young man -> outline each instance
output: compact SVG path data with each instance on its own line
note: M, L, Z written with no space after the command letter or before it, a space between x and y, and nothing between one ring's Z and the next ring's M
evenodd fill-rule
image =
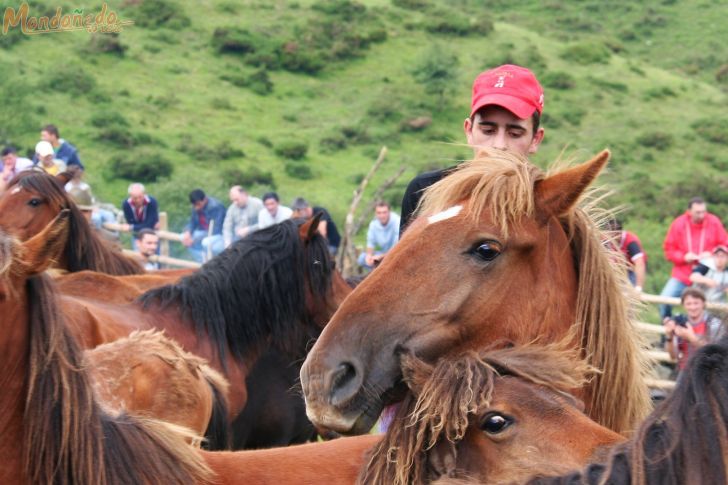
M0 193L4 191L10 181L20 172L27 169L32 168L33 164L31 160L22 157L18 157L16 148L7 145L2 151L2 172L0 175Z
M704 291L707 301L724 303L728 301L728 246L724 245L717 245L712 252L712 258L702 259L695 267L690 276L690 281L697 287Z
M341 242L341 238L337 227L326 208L316 206L312 207L304 198L298 197L293 202L291 208L293 212L292 217L308 219L319 213L323 213L318 226L318 232L327 239L329 251L331 255L335 255Z
M137 252L142 262L144 269L148 271L159 269L159 263L150 260L151 257L156 256L159 243L159 238L153 230L148 228L144 228L139 230L135 238L136 240Z
M43 127L40 134L41 140L50 143L54 152L54 158L61 160L66 166L77 165L82 171L84 167L79 158L77 149L72 144L61 138L57 126L50 124ZM39 159L34 157L33 162L38 163Z
M686 288L681 295L681 303L686 311L685 315L679 314L673 318L669 317L665 319L664 326L666 339L665 348L673 359L677 359L679 371L683 369L691 353L704 345L720 338L725 332L720 319L705 311L706 301L704 293L696 288Z
M258 219L258 228L261 229L268 227L274 224L279 223L292 217L292 210L285 206L280 205L277 193L273 192L268 192L262 197L264 208L259 212Z
M695 265L702 259L709 258L711 249L719 245L728 245L728 235L720 219L707 211L707 204L701 197L694 197L689 203L687 211L672 222L664 240L663 247L665 258L673 264L672 274L661 292L661 296L674 297L679 296L683 290L691 284L690 276ZM660 314L663 320L671 314L671 305L660 305Z
M400 217L396 214L391 212L390 205L386 202L381 201L376 204L375 211L375 217L369 224L367 235L367 242L366 251L359 255L358 264L364 268L370 270L379 262L383 259L386 254L395 245L399 238Z
M209 197L200 189L196 189L189 193L189 199L192 206L190 221L182 234L182 243L187 247L197 262L207 262L209 252L213 257L224 250L224 242L222 236L222 230L226 210L222 203L213 197ZM212 234L208 235L211 222L213 225Z
M261 199L249 195L247 191L237 184L231 188L229 192L229 196L231 203L227 210L223 227L223 235L225 247L253 232L258 229L258 214L264 208Z
M628 276L631 283L638 292L642 291L644 287L646 276L646 270L647 256L638 237L633 233L623 229L621 221L613 218L608 221L607 226L608 231L612 232L614 238L609 242L614 245L614 249L622 253L627 261L627 266Z
M539 124L544 105L544 92L534 74L528 69L513 65L503 65L480 74L474 81L472 95L470 116L464 120L464 130L467 141L476 153L479 148L492 148L512 151L526 156L537 151L544 136L544 130ZM400 227L402 233L410 221L424 190L444 177L455 167L420 174L409 183L402 202L402 214Z

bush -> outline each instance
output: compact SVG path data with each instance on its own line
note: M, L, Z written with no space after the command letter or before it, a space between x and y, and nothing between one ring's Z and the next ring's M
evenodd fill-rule
M364 15L367 9L365 5L351 0L325 0L315 3L311 9L316 10L328 15L337 16L347 21L351 21Z
M437 106L439 110L444 108L445 94L457 84L457 79L458 75L457 68L459 61L455 53L438 45L432 45L422 56L412 72L414 79L419 83L423 85L426 93L438 98Z
M109 33L99 34L98 33L92 35L86 47L86 52L92 53L111 54L119 57L123 57L127 48L121 41L118 33Z
M346 138L343 134L338 133L322 138L319 142L320 150L325 153L331 153L345 149L347 146L348 142Z
M608 63L611 56L611 52L603 43L591 42L582 42L570 46L563 50L561 54L562 59L584 65L599 63Z
M105 128L113 126L127 127L130 123L121 114L115 111L102 111L96 113L91 117L90 122L91 125L98 128Z
M636 142L641 145L663 151L669 148L673 142L673 138L671 134L660 132L650 132L637 137Z
M432 15L428 15L424 25L425 30L432 33L449 34L464 36L470 34L471 28L470 19L455 9L443 9L433 13Z
M156 182L159 178L170 176L173 170L173 166L171 162L157 152L149 151L145 152L124 153L117 155L112 158L110 166L112 175L116 178L121 178L138 182Z
M188 27L191 23L190 19L184 12L182 6L167 0L141 0L140 2L127 8L126 11L129 16L134 19L135 26L154 29L162 27L173 29L180 29Z
M44 87L59 92L75 95L81 95L92 91L96 86L96 81L93 75L85 71L80 65L59 63L61 64L52 64L51 71L47 73L42 83Z
M232 147L229 141L225 140L213 147L203 144L197 144L191 143L186 139L178 145L177 150L185 153L191 158L198 161L214 162L222 160L226 160L234 158L241 158L245 157L244 151L238 148Z
M260 95L266 95L272 92L273 88L273 82L271 81L267 71L265 69L261 69L250 75L247 79L248 83L248 87L254 92Z
M722 117L724 118L709 118L696 121L691 126L700 137L712 143L728 145L728 118Z
M541 81L544 86L549 88L563 90L573 89L576 84L574 77L569 73L561 71L552 71L546 73L541 77Z
M586 113L584 109L572 105L571 109L562 113L562 118L572 125L575 126L580 126L582 119Z
M246 29L242 29L235 27L228 28L216 28L213 33L212 42L212 46L218 53L239 54L255 53L262 41L260 36L255 35Z
M308 180L313 178L314 176L310 166L306 163L288 162L285 165L285 170L286 174L292 178L303 180Z
M645 99L663 99L669 97L676 97L677 93L672 89L666 86L661 87L657 87L648 89L645 93Z
M403 9L407 9L419 11L423 10L429 7L432 4L427 0L392 0L392 4L395 6Z
M220 110L231 110L231 111L235 109L230 102L228 98L216 97L211 100L210 104L213 109Z
M276 189L276 185L272 172L268 171L263 171L256 167L252 167L246 170L243 170L235 168L222 171L222 178L226 183L227 186L240 185L247 188L257 185L269 187L274 190Z
M276 154L282 157L293 160L299 160L305 158L307 153L308 147L307 143L299 142L285 142L274 148Z

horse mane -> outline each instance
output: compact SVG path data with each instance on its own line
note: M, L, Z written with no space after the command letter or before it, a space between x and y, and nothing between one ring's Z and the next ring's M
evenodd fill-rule
M672 394L656 408L640 427L631 440L615 447L607 463L589 465L584 471L561 477L538 478L528 482L534 485L591 484L677 485L686 483L704 485L728 482L728 433L726 427L728 420L728 337L723 337L719 342L707 345L698 350L683 371Z
M174 284L150 290L138 298L145 308L156 304L162 308L173 307L192 322L199 335L207 334L217 346L217 351L224 365L227 347L235 358L241 358L253 346L268 338L274 346L295 357L300 357L306 342L317 336L321 329L306 315L306 283L315 297L325 300L329 294L333 269L324 237L317 234L304 245L298 234L299 221L288 220L256 232L236 242L197 271Z
M20 172L9 184L18 185L45 198L51 206L70 210L68 238L63 254L69 272L76 272L84 270L90 270L115 275L144 274L144 268L134 260L127 257L98 235L91 226L56 178L44 172L36 170Z
M397 413L395 419L384 437L370 452L370 459L359 475L358 483L380 485L407 485L427 482L427 451L443 440L456 443L463 439L469 425L469 418L490 405L496 378L505 375L514 376L561 393L581 387L593 370L579 355L577 350L568 350L563 343L544 346L529 345L506 348L492 348L482 352L469 351L454 359L439 359L432 367L410 354L404 354L401 361L404 378L410 387L414 386L421 389L417 397L408 392Z
M630 433L652 408L644 379L649 364L641 350L642 340L634 325L637 301L628 285L626 274L617 262L624 258L612 256L615 251L605 247L599 224L606 218L604 210L598 208L599 198L592 200L584 196L579 205L559 220L569 240L574 255L578 281L575 321L584 356L591 365L602 371L591 383L586 401L587 413L602 425L623 434ZM533 216L535 209L534 191L536 183L546 177L543 171L521 156L510 152L494 150L480 152L475 160L464 163L450 174L426 190L418 208L418 214L429 215L443 211L465 199L469 200L469 216L477 222L486 209L507 238L507 226L518 223L521 217ZM622 358L614 359L615 350Z
M157 483L161 478L166 483L187 483L209 480L210 473L200 456L183 441L183 437L169 428L165 423L123 415L111 416L105 413L96 402L88 378L81 365L81 354L72 336L66 328L57 310L54 286L48 276L41 274L30 278L25 282L28 298L29 328L29 371L27 376L23 440L25 477L31 484L132 484Z

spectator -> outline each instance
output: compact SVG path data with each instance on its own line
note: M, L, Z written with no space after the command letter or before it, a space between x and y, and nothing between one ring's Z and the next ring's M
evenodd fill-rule
M329 213L325 208L316 206L312 207L309 204L304 198L299 197L294 200L292 205L293 217L309 219L315 214L321 213L322 216L318 225L318 232L327 239L329 251L333 255L335 255L341 242L341 238L337 228Z
M128 198L122 202L122 208L126 222L123 226L124 231L132 231L136 234L143 229L157 230L159 227L159 215L158 204L155 198L147 194L144 185L140 183L131 183L128 188Z
M726 267L728 263L728 246L724 245L718 245L713 249L712 258L702 259L695 267L689 278L693 284L704 292L708 302L719 302L724 303L728 301L728 268Z
M140 257L142 264L145 270L150 271L159 269L159 263L151 261L151 258L157 255L159 244L159 238L155 232L155 231L149 228L141 228L136 234L136 244L138 256Z
M370 222L367 234L367 244L366 251L359 255L358 264L364 268L370 270L383 259L384 255L395 245L399 237L400 217L391 211L388 203L381 201L376 204L375 211L375 218Z
M67 173L71 175L71 179L64 185L65 191L69 193L75 189L78 190L89 190L90 192L90 187L87 183L83 181L83 177L84 171L77 166L67 167Z
M35 157L39 161L38 166L51 175L56 175L66 171L66 164L61 160L55 158L55 156L52 145L46 141L41 141L37 143L35 150Z
M7 146L2 151L2 172L0 176L0 193L4 192L7 185L17 174L32 167L34 163L29 159L17 156L17 150L11 146Z
M629 231L623 230L621 221L614 219L610 219L607 224L607 229L614 234L612 241L614 248L622 253L627 261L628 269L628 276L630 281L637 291L642 291L645 285L647 257L637 236Z
M706 203L701 197L696 197L690 200L687 211L675 219L671 224L663 244L664 253L667 260L671 261L673 265L671 276L661 292L661 296L674 297L679 296L684 289L691 284L690 276L694 267L700 259L710 258L710 249L727 243L728 235L720 219L712 214L708 213ZM671 306L662 304L660 308L660 314L663 320L671 314Z
M720 319L705 311L706 301L704 293L696 288L686 288L681 295L681 302L687 314L677 314L674 318L670 317L665 319L664 326L666 339L665 348L673 359L678 360L678 369L682 370L691 354L697 349L704 345L720 338L726 332Z
M63 139L60 138L59 130L55 125L49 124L44 127L41 131L41 140L50 143L54 151L55 158L63 161L65 166L78 165L83 171L84 167L79 158L77 150L73 145ZM40 161L38 157L34 157L33 162L37 163Z
M544 129L539 125L544 103L543 89L533 73L524 67L512 65L504 65L481 73L474 81L472 92L470 116L464 120L464 131L468 144L476 151L483 147L508 150L527 156L537 151L544 136ZM415 211L424 190L444 177L456 167L419 174L409 183L402 201L402 212L400 232L404 231Z
M86 184L84 188L78 187L73 187L68 193L70 197L74 202L79 210L93 228L106 240L118 245L120 245L120 241L118 232L107 229L102 225L106 222L117 222L113 213L99 208L96 203L91 191L90 187Z
M292 210L290 208L280 205L278 195L274 192L267 192L262 198L264 207L265 208L258 213L258 229L262 229L291 218L292 214Z
M255 231L258 227L258 216L260 211L263 210L263 202L259 198L249 195L247 191L237 184L231 188L229 193L229 197L232 203L228 208L225 217L223 228L223 235L225 247Z
M196 189L189 193L189 199L192 206L190 220L182 235L182 242L189 250L197 262L205 262L208 258L208 254L215 256L224 250L224 243L222 235L222 231L225 214L225 209L222 203L213 197L209 197L200 189ZM209 235L211 223L213 232Z

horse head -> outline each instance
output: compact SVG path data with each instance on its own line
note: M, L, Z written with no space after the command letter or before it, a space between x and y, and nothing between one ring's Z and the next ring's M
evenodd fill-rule
M548 342L563 338L574 322L578 288L577 257L572 250L565 226L577 201L605 165L610 155L605 151L583 164L548 177L524 158L505 152L480 154L480 158L464 164L426 192L416 220L382 262L341 305L310 352L300 373L309 417L316 424L344 433L368 432L385 404L401 399L403 391L399 354L405 348L431 363L442 356L482 348L501 338L522 344L539 336Z

